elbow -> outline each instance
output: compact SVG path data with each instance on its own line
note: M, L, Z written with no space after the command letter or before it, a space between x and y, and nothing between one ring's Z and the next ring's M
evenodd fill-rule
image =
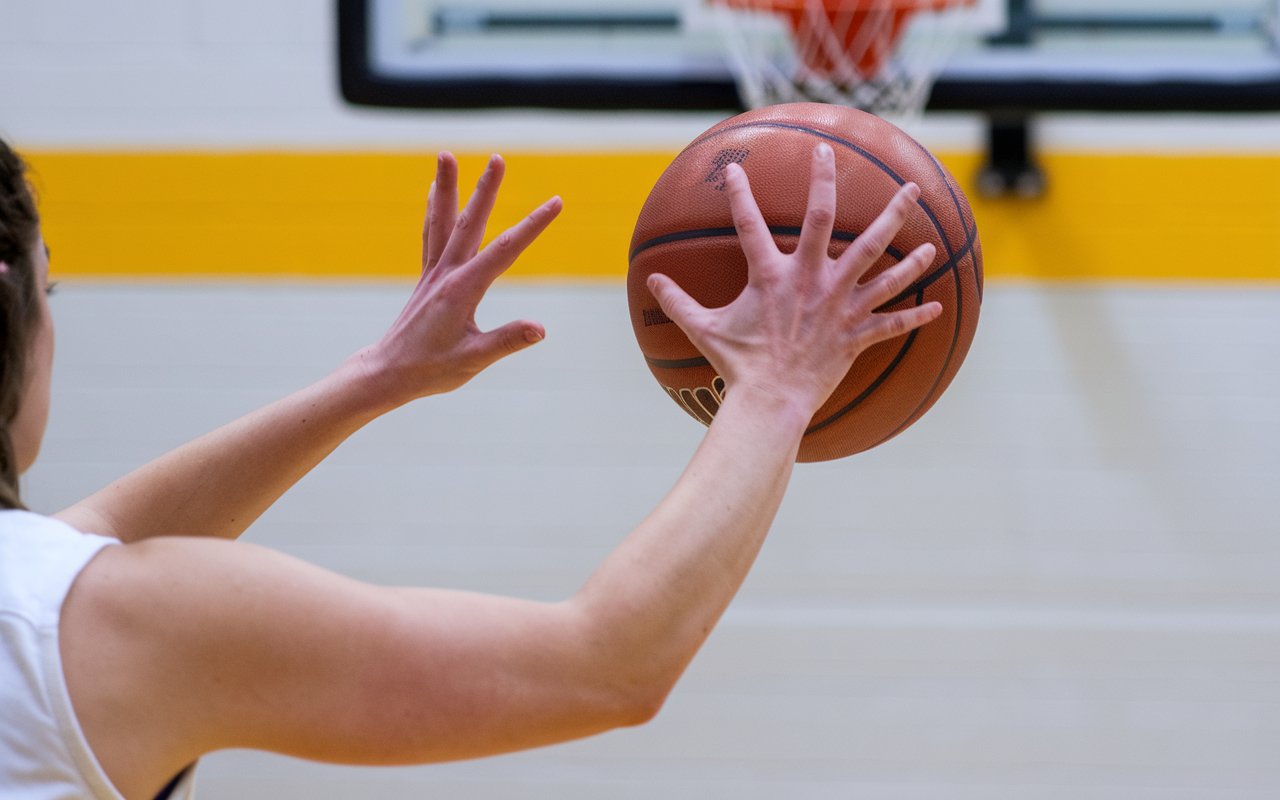
M663 708L672 688L672 682L644 679L636 680L617 671L612 671L600 665L593 665L584 673L580 673L571 690L572 702L558 702L554 715L562 719L570 729L559 740L599 734L611 730L641 726L653 720Z
M583 685L593 687L589 694L595 716L605 728L635 727L648 723L659 714L677 683L687 659L676 658L654 642L619 634L626 626L601 622L587 614L579 614L577 621L580 626L576 639L582 645L579 651L581 675L585 678Z
M674 686L674 681L658 681L654 680L635 686L629 691L624 701L620 704L616 727L636 727L646 724L654 719L663 708Z

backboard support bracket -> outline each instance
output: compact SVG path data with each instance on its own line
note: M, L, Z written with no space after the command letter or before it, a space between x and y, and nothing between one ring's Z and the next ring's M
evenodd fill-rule
M1029 199L1040 197L1047 189L1046 173L1036 160L1033 135L1033 121L1029 115L999 115L987 117L986 157L977 175L976 183L978 191L982 196L990 198L1012 196Z

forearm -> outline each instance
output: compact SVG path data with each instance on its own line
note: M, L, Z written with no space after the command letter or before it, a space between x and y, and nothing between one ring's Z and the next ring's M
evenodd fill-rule
M357 355L320 381L161 456L55 516L81 529L133 541L160 535L194 535L236 538L286 491L355 431L389 409Z
M569 602L549 604L421 589L396 590L392 613L363 613L363 618L400 620L379 642L356 649L362 662L399 666L387 671L390 687L364 680L374 697L399 697L392 720L379 712L343 739L372 750L343 753L360 764L371 758L408 762L474 757L544 745L647 721L659 707L744 580L778 509L808 416L769 399L731 391L694 458L664 501L621 543ZM368 709L377 704L365 701L340 705Z
M691 659L742 584L770 528L787 486L808 414L766 393L730 392L695 457L668 496L594 574L573 601L583 607L612 654L636 682L669 688Z
M484 332L474 322L475 309L489 287L555 218L562 204L554 197L480 250L486 225L504 169L500 158L494 157L463 212L457 212L456 163L451 155L441 153L433 204L426 223L421 276L403 310L379 342L364 349L324 380L160 458L56 516L76 527L132 541L167 534L200 535L234 538L244 531L264 510L356 430L379 415L411 400L456 389L493 363L542 340L546 331L535 321L517 320Z

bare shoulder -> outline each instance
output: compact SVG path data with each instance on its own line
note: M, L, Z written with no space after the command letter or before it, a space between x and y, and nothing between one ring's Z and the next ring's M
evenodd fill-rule
M374 635L381 619L389 626L396 612L386 593L265 548L224 540L174 537L104 549L79 575L63 607L60 641L68 689L85 735L103 768L126 797L151 796L173 775L204 753L227 746L257 746L276 750L287 749L294 724L270 725L272 718L291 723L307 711L295 693L313 688L321 670L335 667L334 637L357 630Z

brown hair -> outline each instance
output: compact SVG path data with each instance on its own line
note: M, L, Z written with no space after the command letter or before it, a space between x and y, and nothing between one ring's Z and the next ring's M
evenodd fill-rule
M38 240L39 218L33 193L27 181L25 163L4 141L0 139L0 261L5 265L0 274L0 508L25 509L20 497L17 465L9 430L19 410L26 384L26 369L32 334L38 321L37 291L33 250Z

